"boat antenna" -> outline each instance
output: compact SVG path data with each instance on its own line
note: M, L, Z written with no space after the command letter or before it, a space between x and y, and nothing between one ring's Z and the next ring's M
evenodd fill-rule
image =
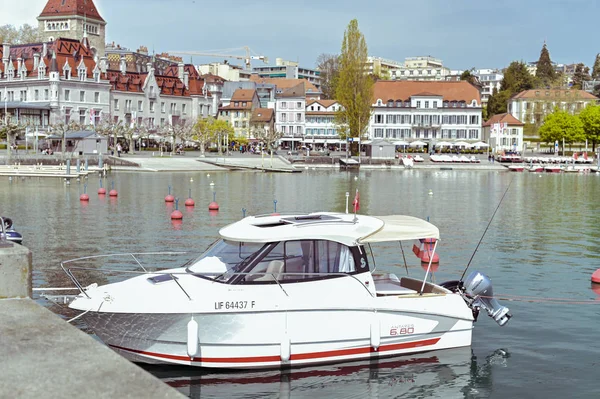
M461 276L460 281L462 281L473 259L489 228L495 216L511 186L514 179L514 175L499 202L486 227L474 251L471 256L467 265Z

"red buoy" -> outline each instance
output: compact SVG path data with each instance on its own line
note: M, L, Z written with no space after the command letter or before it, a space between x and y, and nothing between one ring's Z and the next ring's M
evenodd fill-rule
M175 197L172 195L171 194L171 186L169 186L168 193L168 194L165 198L165 202L170 203L174 202L175 201Z
M89 201L89 195L84 193L80 195L80 201Z
M219 210L219 205L216 201L216 192L213 192L213 200L210 204L209 202L209 208L208 206L209 211L215 211Z
M191 207L195 206L195 202L194 201L191 197L191 187L189 190L189 195L188 200L187 198L184 204L187 206Z
M117 197L118 195L118 193L116 189L112 189L111 191L110 189L109 196L112 197Z
M106 189L102 187L98 189L98 194L101 195L105 195L106 193Z
M592 282L598 284L600 284L600 269L598 269L592 274L591 279Z
M174 220L180 220L184 217L183 216L182 212L176 209L171 214L171 219Z

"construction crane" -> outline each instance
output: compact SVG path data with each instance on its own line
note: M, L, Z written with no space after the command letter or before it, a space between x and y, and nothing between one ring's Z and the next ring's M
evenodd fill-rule
M247 69L247 70L251 70L251 60L260 60L267 64L268 64L268 57L260 55L252 55L251 52L253 53L248 46L243 46L245 47L230 49L209 51L205 52L187 51L170 51L167 53L181 55L199 56L214 57L233 58L243 60ZM231 51L238 51L241 50L245 50L245 55L224 54Z

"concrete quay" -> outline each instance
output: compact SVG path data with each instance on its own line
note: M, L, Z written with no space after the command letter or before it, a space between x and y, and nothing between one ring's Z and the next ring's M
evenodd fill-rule
M185 398L182 394L162 382L141 368L122 357L110 349L31 299L31 252L25 247L0 241L0 362L2 369L0 388L0 398L147 398Z
M167 172L223 171L228 170L250 170L270 172L295 172L310 169L339 169L339 164L336 159L325 162L311 162L312 158L302 157L285 157L281 155L270 157L265 155L263 159L260 155L234 153L226 156L222 155L210 154L200 158L200 152L188 152L184 155L162 156L163 157L152 156L151 153L139 152L135 154L123 154L122 158L140 165L139 167L121 166L113 166L111 170L126 171ZM424 163L415 163L412 169L447 170L486 170L507 171L506 167L498 163L490 162L486 159L482 159L480 163L432 163L426 155ZM369 159L363 157L360 168L364 170L384 170L389 169L410 170L394 159L390 165L382 164L370 164ZM344 156L341 153L335 156Z

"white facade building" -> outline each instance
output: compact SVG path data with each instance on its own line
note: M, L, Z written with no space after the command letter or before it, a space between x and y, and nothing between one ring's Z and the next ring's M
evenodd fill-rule
M339 110L340 106L338 102L334 100L308 100L306 104L306 118L304 142L306 145L310 144L313 149L326 148L339 145L340 139L335 122L335 113Z
M414 141L419 140L428 144L429 148L437 142L442 140L451 142L468 140L477 141L481 140L482 108L479 90L465 81L451 82L388 81L377 81L374 87L374 96L373 111L369 126L369 139L377 139L384 138L394 140Z
M495 69L478 69L473 72L474 76L478 77L479 81L482 86L481 95L481 99L483 106L487 105L489 98L493 93L494 89L500 91L501 82L503 79L503 74L499 71Z
M508 113L504 113L493 116L483 124L483 140L490 145L490 149L495 153L499 153L509 151L524 152L524 148L523 131L524 123L518 120Z
M276 94L275 109L276 114L275 121L275 127L276 131L282 134L281 144L290 148L297 148L300 143L304 140L306 103L306 90L303 82L295 86Z

